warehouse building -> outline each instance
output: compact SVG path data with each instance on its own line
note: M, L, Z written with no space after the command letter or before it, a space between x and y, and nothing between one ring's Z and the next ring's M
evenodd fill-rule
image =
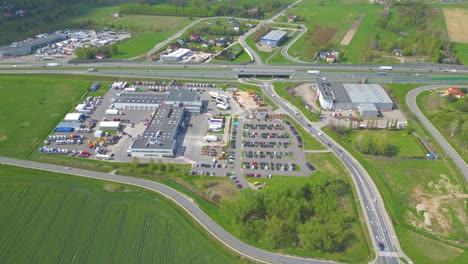
M393 109L394 105L392 100L381 86L377 84L352 84L330 83L327 80L317 79L318 92L318 97L320 104L323 109L341 109L358 110L362 109L363 113L367 115L374 115L375 111L389 111ZM373 105L373 107L368 105Z
M131 157L174 157L177 150L177 145L176 138L184 116L184 107L160 107L153 116L147 128L143 134L142 138L135 141L131 148Z
M168 93L140 93L142 92L129 93L125 92L115 99L113 109L128 110L147 110L151 111L156 110L161 106L166 105L177 107L185 107L186 111L193 113L201 113L202 103L198 93L183 89L182 90L170 89Z
M164 62L175 62L185 59L183 58L191 55L191 51L188 49L181 48L167 55L163 55L162 58Z
M114 105L114 109L127 110L154 110L158 109L160 105L164 103L164 101L167 96L166 94L146 93L124 93L115 99Z
M286 31L278 30L271 30L270 32L260 39L260 44L269 46L273 48L279 46L285 41L287 37L287 33Z
M19 42L13 43L9 46L0 46L0 53L4 56L22 56L31 54L35 52L36 50L46 46L52 44L62 41L66 39L66 35L62 34L56 33L37 38Z
M186 90L183 90L171 89L165 100L165 104L167 105L171 105L177 107L184 107L186 111L190 112L191 113L200 113L201 111L202 105L202 101L201 101L198 93Z

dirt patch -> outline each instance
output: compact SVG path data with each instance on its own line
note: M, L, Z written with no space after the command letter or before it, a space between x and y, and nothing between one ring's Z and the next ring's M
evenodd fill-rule
M106 184L103 186L103 190L107 191L108 192L121 192L125 191L125 187L121 185L117 184Z
M228 200L234 199L238 196L236 191L234 189L232 183L226 181L226 182L222 181L218 181L214 182L215 181L211 182L204 183L204 191L201 193L204 198L217 205L219 205L220 202L225 199L230 199ZM200 182L196 182L197 185L203 184Z
M443 11L447 27L449 38L450 41L460 43L468 43L468 27L465 26L468 25L468 10L456 8L444 8Z
M238 91L236 96L237 98L237 100L236 100L239 105L239 106L243 106L245 110L250 110L258 107L252 96L248 92L242 91Z
M360 14L359 16L348 31L342 40L340 44L345 46L349 45L358 29L361 23L365 16L365 14Z
M257 43L256 46L259 51L266 52L272 52L273 50L273 48L267 45L261 45Z
M337 28L333 28L327 27L326 28L316 27L313 31L311 35L311 38L314 44L317 45L323 45L327 44L330 40L335 34L337 32Z
M412 199L415 203L416 215L408 215L407 217L411 219L410 222L417 227L439 235L447 235L455 231L452 223L456 220L460 221L464 226L468 226L468 217L466 214L464 209L465 205L463 200L468 199L468 194L460 192L459 188L451 183L445 175L441 175L440 180L437 182L429 181L426 188L421 185L417 186L413 191ZM456 213L456 217L451 214L450 210ZM459 218L454 220L453 217Z
M304 83L294 87L295 95L295 96L299 96L307 103L313 106L315 104L313 103L315 100L315 93L314 91L311 83Z

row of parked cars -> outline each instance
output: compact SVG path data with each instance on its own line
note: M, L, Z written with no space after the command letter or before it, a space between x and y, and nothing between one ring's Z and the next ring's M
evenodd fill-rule
M270 162L258 162L254 161L252 162L244 161L243 164L243 168L246 169L250 169L259 170L257 169L266 170L270 170L275 171L273 170L284 171L296 171L296 164L294 163L284 163L276 162L278 163Z
M232 175L231 174L230 178L232 181L236 186L238 190L240 190L244 187L243 186L237 178L236 176Z

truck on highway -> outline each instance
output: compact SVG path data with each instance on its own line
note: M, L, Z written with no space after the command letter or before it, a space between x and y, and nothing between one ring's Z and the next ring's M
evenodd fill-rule
M45 67L56 67L61 66L61 64L54 62L50 62L52 63L47 63L46 62Z
M379 70L385 70L389 71L393 70L393 67L391 66L379 66Z
M311 74L320 75L320 71L318 70L308 70L307 73Z

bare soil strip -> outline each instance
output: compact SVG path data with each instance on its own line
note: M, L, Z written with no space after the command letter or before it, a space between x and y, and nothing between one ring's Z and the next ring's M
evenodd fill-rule
M365 14L360 14L358 19L356 19L356 20L346 34L342 40L340 44L344 46L345 46L349 45L361 23L364 18Z

